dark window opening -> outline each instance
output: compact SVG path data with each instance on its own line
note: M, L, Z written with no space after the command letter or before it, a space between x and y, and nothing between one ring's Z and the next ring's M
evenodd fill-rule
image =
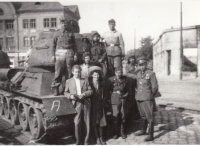
M4 15L4 11L0 8L0 15Z

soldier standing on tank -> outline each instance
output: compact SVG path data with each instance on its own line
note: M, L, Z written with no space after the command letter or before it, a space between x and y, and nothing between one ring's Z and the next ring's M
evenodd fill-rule
M100 41L100 37L101 37L99 33L96 31L92 31L91 36L91 51L90 49L92 57L91 61L93 64L98 66L102 68L103 72L104 79L106 77L107 71L107 54L105 49L105 45Z
M122 75L122 68L118 67L119 68L115 68L115 76L109 78L107 82L107 91L108 97L111 97L112 112L113 120L113 131L114 135L113 138L116 139L117 139L119 135L119 130L122 130L121 131L121 136L124 140L127 136L124 131L125 126L125 122L128 111L128 106L127 108L128 102L127 104L127 99L130 95L129 94L129 83L126 77ZM120 129L119 128L120 126Z
M145 56L142 56L137 59L137 60L140 70L137 74L137 91L136 98L140 115L142 119L140 132L135 134L136 136L145 135L146 133L148 122L149 124L149 130L148 137L144 140L147 141L152 141L154 138L153 133L154 135L154 117L153 115L155 103L154 105L154 97L156 93L158 90L158 85L156 76L154 72L148 69L147 68L147 60Z
M59 89L60 83L61 85L63 74L67 80L69 78L72 76L72 67L74 64L74 60L78 59L77 58L77 50L76 46L74 33L68 28L70 28L69 24L70 25L68 21L63 17L60 19L61 25L61 29L55 32L53 37L53 41L51 49L52 56L52 60L55 61L55 76L52 84L51 87L54 88L54 94L55 96L59 95Z
M115 68L121 67L122 69L122 61L124 58L125 53L124 44L123 38L121 33L116 30L115 27L116 24L114 19L112 19L108 21L109 26L110 30L110 31L105 32L102 36L105 40L107 56L108 56L109 75L109 76L113 76L115 71Z

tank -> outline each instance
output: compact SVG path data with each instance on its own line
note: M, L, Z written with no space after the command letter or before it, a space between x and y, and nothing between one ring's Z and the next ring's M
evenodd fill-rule
M30 131L32 138L37 139L43 135L48 133L49 134L56 133L65 130L69 135L73 133L73 118L76 112L70 100L67 99L64 95L54 96L51 88L51 84L54 77L54 62L51 61L50 45L53 39L54 30L50 30L52 31L42 32L39 38L34 45L30 54L28 64L28 68L24 70L18 69L16 68L12 69L6 66L0 68L0 115L5 119L9 120L14 125L19 124L24 131ZM79 31L80 31L78 23L74 21L69 21L71 28L75 33L76 42L78 51L78 59L77 64L81 63L82 59L82 55L90 46L90 42L88 38L88 34L80 34ZM64 6L64 14L71 12Z

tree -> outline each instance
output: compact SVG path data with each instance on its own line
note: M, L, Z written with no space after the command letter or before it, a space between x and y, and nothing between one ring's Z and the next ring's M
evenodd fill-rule
M141 38L140 44L141 42L141 49L140 47L141 54L146 56L148 58L146 59L152 60L153 58L153 42L152 44L153 38L150 37L152 36L148 36L144 38Z

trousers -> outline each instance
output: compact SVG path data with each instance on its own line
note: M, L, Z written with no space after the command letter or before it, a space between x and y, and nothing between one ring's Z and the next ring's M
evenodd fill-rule
M72 77L72 68L74 64L74 51L71 49L58 49L55 54L56 55L55 70L55 75L53 81L51 88L52 86L52 88L59 87L62 81L62 77L65 76L66 80L71 77Z
M75 107L77 114L75 116L74 120L75 126L75 130L76 144L82 144L82 141L83 135L85 135L84 145L85 144L89 144L90 128L90 113L91 107L88 107L82 103L78 102L77 101L76 108ZM84 130L86 132L84 132L85 134L83 134L83 132Z
M153 100L148 100L144 101L137 101L138 108L140 113L141 118L147 119L149 123L150 122L153 122L154 120L153 114L154 110L154 104Z
M109 69L111 72L110 71L110 76L116 75L115 74L115 68L122 67L122 57L120 56L109 56L107 57L108 59L108 65Z
M122 124L123 123L125 122L128 111L128 108L125 100L121 100L123 101L121 103L112 105L112 107L113 115L114 119L120 120Z

